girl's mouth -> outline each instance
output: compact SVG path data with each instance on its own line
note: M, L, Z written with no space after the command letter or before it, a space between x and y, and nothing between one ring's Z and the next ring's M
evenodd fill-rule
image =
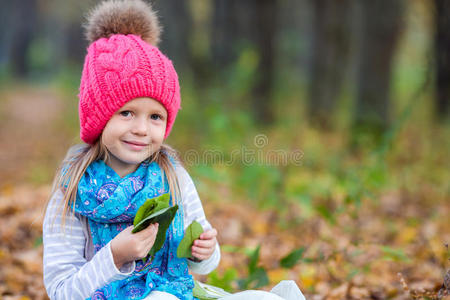
M139 142L131 141L124 141L124 142L130 149L135 150L142 150L148 147L148 144L143 143Z

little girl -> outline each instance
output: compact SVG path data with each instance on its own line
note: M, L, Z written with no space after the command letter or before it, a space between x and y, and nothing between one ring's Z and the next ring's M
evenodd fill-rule
M220 251L216 238L217 232L207 221L198 195L192 180L177 158L176 152L164 143L171 130L180 106L180 95L178 77L170 60L155 46L159 39L159 28L155 14L142 0L104 2L91 12L86 29L90 44L87 50L80 84L79 103L80 137L86 143L70 149L55 178L43 225L44 261L44 282L49 298L55 299L193 299L192 290L195 284L187 269L199 274L207 274L217 267L220 259ZM154 244L159 224L154 224L137 233L132 233L132 223L138 209L146 200L170 192L171 205L178 204L179 208L167 232L163 247L151 258L144 260ZM197 220L205 230L193 244L191 259L178 258L176 253L185 229L193 220Z

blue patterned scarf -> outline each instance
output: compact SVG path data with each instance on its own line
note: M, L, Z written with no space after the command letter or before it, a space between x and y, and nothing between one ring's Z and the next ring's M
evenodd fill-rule
M93 239L94 251L98 251L114 238L117 234L132 224L135 215L138 209L148 198L152 198L168 192L167 177L162 178L162 171L156 162L143 162L136 171L122 178L101 160L97 160L90 165L81 179L78 186L77 199L75 205L75 212L87 217ZM179 259L175 253L184 233L183 207L180 205L173 222L169 227L166 234L166 240L161 250L157 252L153 259L144 264L142 260L136 261L136 269L130 276L123 280L115 281L95 291L90 299L143 299L153 291L160 291L172 294L181 299L193 299L192 292L194 285L192 277L188 272L187 259Z

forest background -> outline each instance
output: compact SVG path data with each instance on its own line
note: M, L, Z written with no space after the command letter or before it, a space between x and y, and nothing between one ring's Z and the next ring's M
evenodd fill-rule
M449 259L450 225L449 101L450 95L450 0L156 0L152 1L164 29L160 49L172 59L180 77L182 108L167 143L179 151L197 187L209 220L218 229L223 258L219 268L210 275L197 278L233 292L251 288L269 289L281 280L295 280L308 299L436 299L446 297L450 287ZM0 299L47 299L42 280L42 215L56 168L70 146L80 142L77 106L78 87L87 43L83 37L84 13L99 1L0 0L0 224Z

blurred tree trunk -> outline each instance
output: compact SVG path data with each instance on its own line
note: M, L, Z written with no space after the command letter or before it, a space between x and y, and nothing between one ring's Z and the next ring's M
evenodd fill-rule
M381 135L389 124L389 100L391 76L392 63L402 27L403 13L404 8L402 0L359 0L361 11L360 52L357 67L357 78L356 113L354 116L354 130L370 133L377 137Z
M77 22L72 21L69 25L68 23L65 33L67 59L72 62L81 63L83 62L87 46L87 42L85 39L82 24Z
M346 0L336 1L334 0L312 0L313 17L312 36L312 56L309 92L309 111L312 122L324 128L329 128L331 125L331 117L337 100L339 99L342 83L346 73L348 60L351 36L351 12L352 0Z
M256 13L255 15L254 30L255 44L260 57L257 69L257 80L253 89L252 106L255 113L256 120L260 123L265 124L271 124L274 120L274 115L271 101L273 88L274 74L275 70L274 66L275 50L275 45L277 6L275 0L257 0L253 2Z
M13 33L11 30L12 26L11 25L11 14L13 2L5 0L0 0L1 9L0 12L0 26L4 29L0 31L0 67L4 67L9 60L10 53L9 48L13 35Z
M172 60L177 71L185 71L191 66L192 54L190 46L190 39L192 24L192 20L188 8L188 3L184 0L159 0L154 2L154 8L158 13L159 21L162 26L162 30L160 46L161 50Z
M27 61L28 52L33 38L33 34L37 24L37 5L36 0L22 0L20 1L13 1L12 10L10 13L14 16L11 19L10 30L13 29L14 33L12 34L10 50L10 59L12 70L15 76L20 77L25 77L29 72L29 67Z
M442 120L448 117L448 107L450 99L450 1L446 0L435 0L436 15L435 18L435 41L436 73L436 86L435 107L438 118Z
M85 31L82 25L86 20L83 16L95 5L94 0L76 1L66 1L38 0L41 7L42 20L41 31L42 38L48 46L50 53L46 55L50 57L51 63L45 63L45 69L38 71L41 73L46 72L51 75L56 75L61 71L68 72L81 72L81 69L88 44L84 34Z
M256 122L263 124L269 124L273 122L274 116L271 102L271 98L273 86L274 72L275 40L277 25L277 7L276 0L214 0L213 23L211 44L213 63L217 72L222 72L231 66L239 56L240 52L249 46L256 50L259 60L255 72L254 84L250 92L252 93L250 103Z
M239 0L215 0L214 3L212 21L212 32L211 43L212 57L214 68L219 72L230 65L236 58L235 50L237 45L235 43L241 38L237 29L238 27L238 15L235 13Z

